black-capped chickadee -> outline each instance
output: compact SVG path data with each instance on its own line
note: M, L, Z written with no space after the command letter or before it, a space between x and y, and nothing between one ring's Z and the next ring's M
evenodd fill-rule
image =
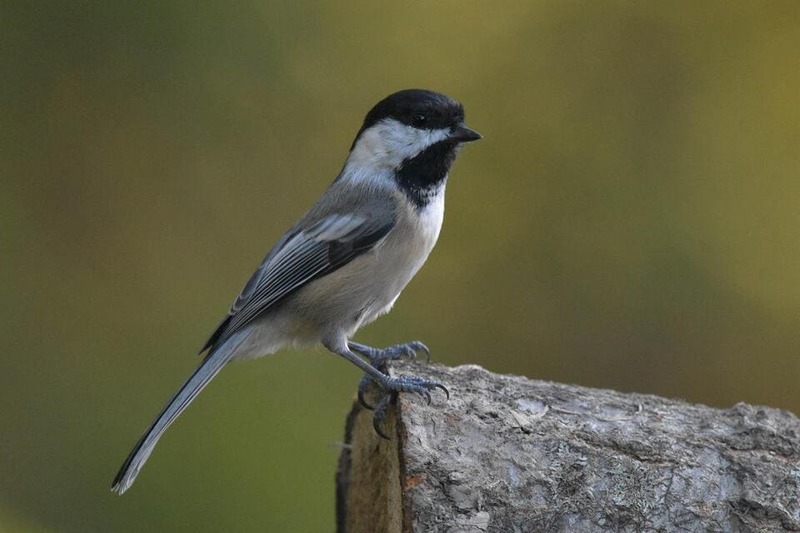
M113 481L112 490L121 494L131 486L162 434L228 361L270 354L284 347L321 343L330 351L342 356L366 372L359 386L360 401L370 381L376 383L383 394L375 406L374 429L383 436L380 425L392 398L399 392L414 392L430 399L429 391L438 388L448 392L440 383L412 376L389 377L385 372L386 361L429 351L420 341L379 349L350 341L356 330L389 311L400 293L424 263L437 240L443 220L445 183L460 144L481 139L481 135L465 126L463 106L446 95L427 90L402 90L385 98L369 111L350 149L342 171L313 207L277 242L239 294L228 313L200 351L208 351L200 365L176 393L134 447Z

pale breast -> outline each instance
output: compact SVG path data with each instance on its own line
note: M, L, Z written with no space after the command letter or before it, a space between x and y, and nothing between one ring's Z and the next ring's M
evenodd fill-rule
M443 220L444 206L444 187L424 208L418 209L404 199L398 208L396 224L390 233L370 251L356 258L341 268L303 287L287 302L300 323L306 324L307 333L312 337L342 334L349 337L360 327L369 323L389 311L400 293L422 266L437 241Z
M420 210L408 202L404 202L396 227L374 251L376 261L375 268L376 298L363 317L362 323L366 323L389 311L400 293L424 264L437 241L442 226L444 211L444 186L431 199L430 203Z

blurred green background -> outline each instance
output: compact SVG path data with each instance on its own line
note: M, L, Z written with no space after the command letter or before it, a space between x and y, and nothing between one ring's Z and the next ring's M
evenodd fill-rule
M742 401L800 411L800 103L800 2L409 2L405 4L147 1L141 2L4 2L0 10L0 181L2 336L6 342L0 362L0 531L333 531L334 473L344 421L360 375L353 366L320 350L288 353L229 366L167 433L131 491L121 498L108 491L113 475L140 434L196 363L195 353L268 248L336 176L364 113L380 98L400 88L423 87L444 91L465 103L468 121L485 139L464 149L450 177L446 221L438 247L391 314L357 336L376 346L420 338L432 347L435 360L452 365L475 363L494 371L614 389L651 393L724 407Z

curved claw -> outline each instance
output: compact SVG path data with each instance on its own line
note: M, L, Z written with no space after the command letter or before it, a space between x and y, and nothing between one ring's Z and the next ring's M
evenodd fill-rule
M425 355L426 360L426 364L429 364L431 360L431 353L429 348L425 344L420 342L420 346L421 350Z
M412 341L407 345L413 350L415 359L417 356L417 352L422 352L425 356L426 364L431 362L429 361L431 356L429 348L426 345L420 341Z
M449 390L443 385L435 382L434 387L442 390L446 395L447 400L451 399L450 398L450 395Z
M388 408L391 402L393 395L392 393L386 393L376 405L373 417L373 427L376 433L381 437L387 440L391 440L383 431L380 426L385 419L388 413Z
M357 398L360 405L369 410L374 410L375 406L371 405L366 401L365 396L369 389L371 380L366 374L359 382L357 390Z
M429 392L425 390L421 391L418 391L418 394L423 397L424 397L426 401L426 405L428 406L431 404L432 400L431 396Z
M358 403L363 407L368 410L373 410L376 408L375 407L371 405L365 400L363 392L359 390L357 395Z

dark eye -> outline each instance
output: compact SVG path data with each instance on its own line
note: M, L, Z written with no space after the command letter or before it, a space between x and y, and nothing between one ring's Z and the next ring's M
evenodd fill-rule
M428 120L428 118L425 114L421 113L415 113L411 118L411 122L413 126L419 128L425 126Z

